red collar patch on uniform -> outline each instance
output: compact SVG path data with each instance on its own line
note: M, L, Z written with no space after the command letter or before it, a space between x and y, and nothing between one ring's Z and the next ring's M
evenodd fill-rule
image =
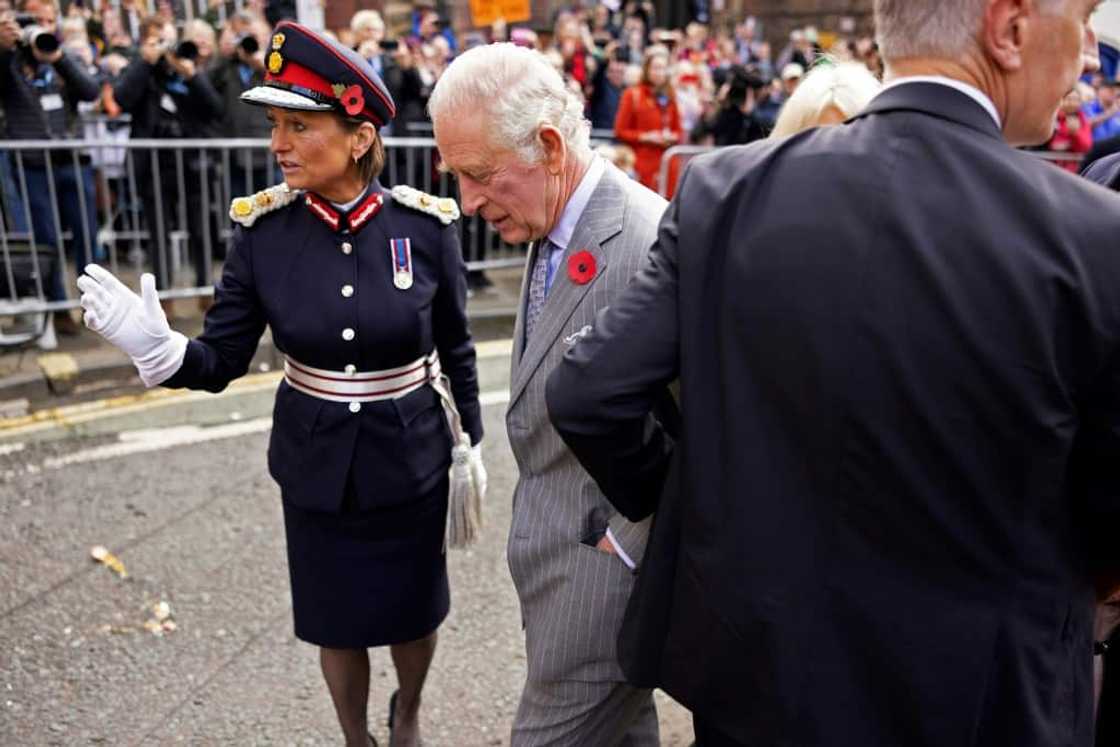
M348 231L355 234L374 217L378 214L384 203L384 199L382 193L375 191L370 193L344 216L333 205L314 193L307 193L305 203L310 210L334 231Z
M366 198L352 209L348 214L349 224L349 228L352 233L356 233L369 221L378 214L383 204L383 195L379 192L371 192Z
M339 230L341 221L339 212L334 209L330 203L317 195L309 192L305 198L305 203L311 211L314 214L322 220L335 231Z

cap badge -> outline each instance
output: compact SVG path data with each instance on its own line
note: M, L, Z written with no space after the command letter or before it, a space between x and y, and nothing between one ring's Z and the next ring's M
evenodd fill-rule
M280 50L283 45L285 41L285 35L282 33L276 33L272 39L271 46L273 50Z
M268 70L273 74L278 74L282 68L284 61L280 53L274 51L269 55L268 62Z

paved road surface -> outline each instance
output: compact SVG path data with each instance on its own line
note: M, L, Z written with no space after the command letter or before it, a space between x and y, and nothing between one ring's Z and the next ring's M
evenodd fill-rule
M250 378L225 396L155 393L61 411L40 427L0 433L0 742L4 744L341 744L329 699L318 672L316 649L293 639L278 490L267 474L265 455L275 374ZM425 694L424 729L428 745L505 745L525 667L516 601L503 554L516 471L502 425L507 361L502 343L489 345L482 366L490 489L483 540L472 551L451 554L453 612L441 630L440 645ZM383 713L394 682L387 651L378 649L372 656L371 723L383 745L387 736ZM690 744L691 720L679 706L659 694L663 745ZM130 575L125 581L89 557L93 545L104 545L120 557ZM159 601L168 603L176 630L157 636L143 627Z

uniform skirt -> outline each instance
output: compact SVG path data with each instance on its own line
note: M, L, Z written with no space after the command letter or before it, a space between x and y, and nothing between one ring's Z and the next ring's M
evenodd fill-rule
M449 612L449 589L443 545L448 501L448 480L444 476L432 490L407 504L366 512L353 510L355 502L349 494L339 514L309 511L283 503L296 638L327 648L365 648L408 642L422 638L436 630Z

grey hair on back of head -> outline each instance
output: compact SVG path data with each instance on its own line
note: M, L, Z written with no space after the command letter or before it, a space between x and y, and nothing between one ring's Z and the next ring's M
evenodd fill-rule
M885 61L919 57L946 58L958 59L974 43L982 25L984 12L990 0L874 0L873 6L878 45ZM1043 11L1052 11L1065 0L1038 0Z

